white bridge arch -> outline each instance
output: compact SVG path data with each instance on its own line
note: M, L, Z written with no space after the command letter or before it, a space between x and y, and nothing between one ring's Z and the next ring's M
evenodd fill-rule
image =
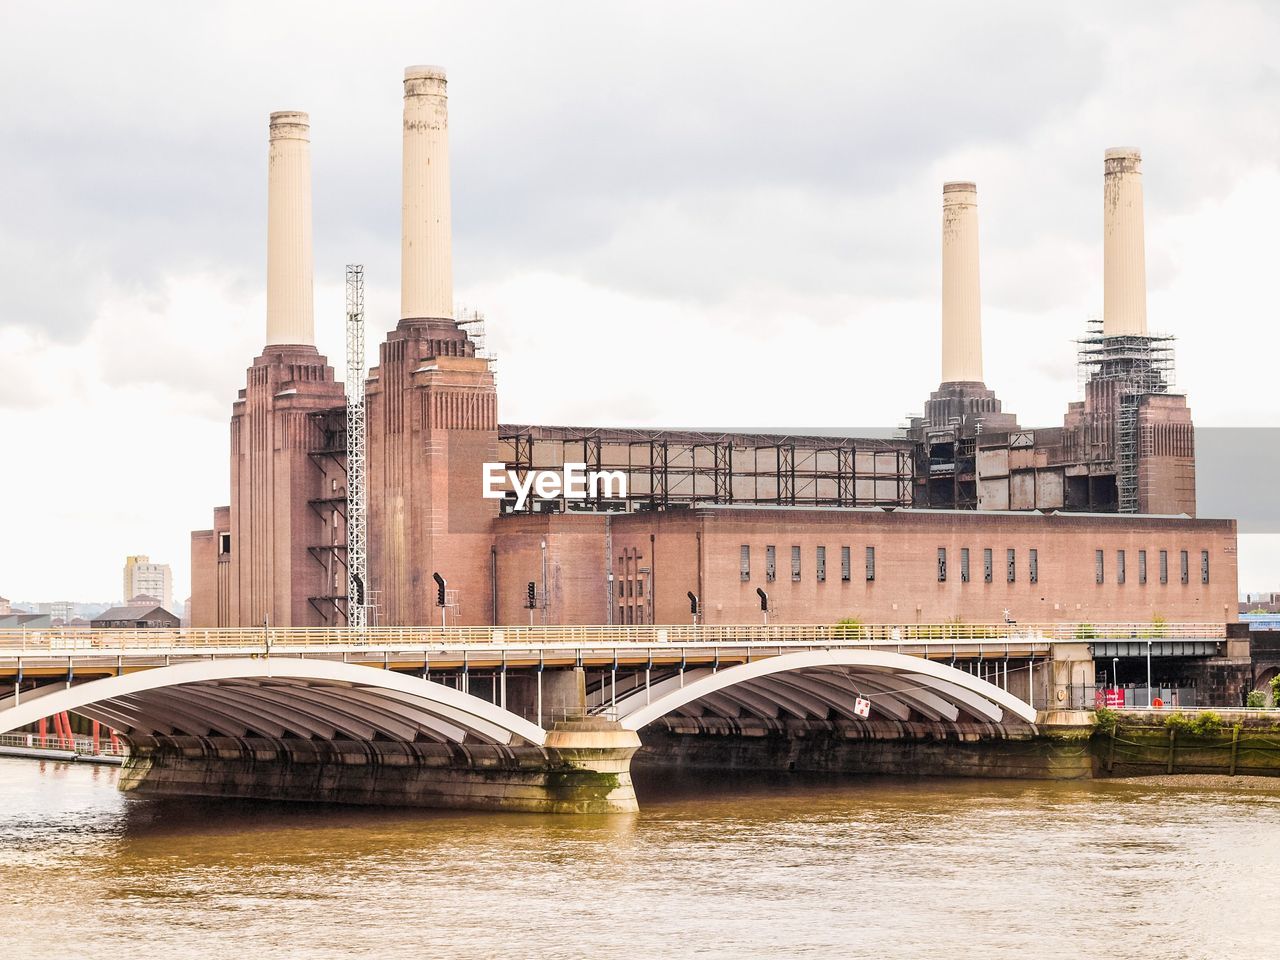
M141 735L252 736L368 740L379 739L512 744L521 740L541 747L547 736L541 727L479 697L418 677L377 668L322 659L253 657L203 660L133 672L55 690L38 689L15 704L13 696L0 703L0 733L11 731L63 711L73 711L124 733Z
M671 713L691 717L709 714L730 718L746 715L773 721L783 712L802 718L824 719L833 711L844 719L856 720L855 702L859 695L871 701L873 710L903 722L914 714L935 722L955 723L965 716L999 726L1012 718L1034 726L1037 712L1025 702L996 685L948 665L918 657L877 650L835 649L781 654L722 669L701 668L687 671L654 684L631 688L606 709L627 729L638 730Z

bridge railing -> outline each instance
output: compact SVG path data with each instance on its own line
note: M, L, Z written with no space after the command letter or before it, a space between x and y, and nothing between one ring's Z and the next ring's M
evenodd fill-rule
M75 628L0 629L0 653L107 653L126 650L343 649L490 646L495 645L527 648L665 644L726 645L745 643L819 645L971 643L1029 640L1060 642L1106 640L1212 640L1225 638L1226 626L1223 622L1152 623L1148 622L1092 623L1049 623L823 624L725 625L567 626L302 628L79 629Z
M49 751L72 753L82 756L117 757L127 756L128 748L126 742L118 739L114 741L104 736L95 744L92 738L81 736L69 739L48 734L43 736L38 733L0 733L0 748L15 748L20 750Z

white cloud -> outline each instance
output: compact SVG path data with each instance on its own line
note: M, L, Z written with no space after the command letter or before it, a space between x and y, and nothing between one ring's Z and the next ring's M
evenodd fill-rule
M284 107L310 110L313 128L318 344L340 361L343 263L366 263L371 333L391 327L398 307L399 76L404 63L441 62L449 66L458 295L490 314L503 421L768 428L890 426L921 405L937 379L939 183L969 177L980 184L987 382L1027 424L1056 424L1076 390L1071 339L1101 307L1101 155L1106 146L1135 142L1145 150L1151 323L1179 336L1179 375L1200 425L1274 424L1280 411L1265 376L1240 376L1252 346L1272 340L1279 297L1270 274L1279 254L1280 132L1271 117L1279 92L1280 11L1265 3L1094 4L1050 8L995 2L969 20L906 4L743 3L450 7L368 3L358 16L309 4L138 5L127 21L100 4L12 9L0 40L1 179L12 188L0 232L0 415L5 445L36 468L4 472L4 502L24 504L6 532L31 545L31 562L0 553L0 593L44 598L109 596L124 553L141 551L174 562L177 592L185 591L187 536L227 494L227 415L261 339L267 112ZM1257 579L1280 579L1280 566L1251 551Z

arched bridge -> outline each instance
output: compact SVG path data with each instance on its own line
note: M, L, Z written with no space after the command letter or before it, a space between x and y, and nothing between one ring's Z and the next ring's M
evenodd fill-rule
M201 660L127 673L71 686L37 687L37 696L21 700L13 695L0 702L0 732L7 732L67 710L107 725L125 736L265 737L330 741L471 742L508 745L516 741L542 746L546 733L541 727L477 696L415 676L348 663L306 658L234 658Z
M918 738L959 741L1033 736L1038 706L1058 705L1054 691L1086 667L1087 647L1054 629L914 625L901 627L575 628L458 630L280 631L50 631L0 639L0 681L13 691L0 700L0 734L67 712L107 726L130 744L124 787L151 793L249 796L526 809L633 809L629 772L630 755L642 744L636 733L803 736L805 730L855 739Z
M871 720L871 711L904 723L914 717L938 724L956 724L965 719L987 724L1033 727L1037 711L998 685L950 665L888 651L836 649L784 653L719 670L703 667L645 686L635 685L606 712L616 717L624 728L638 730L670 714L696 719L708 715L730 721L746 716L768 721L789 715L800 720L835 718L854 722Z
M545 745L545 727L470 692L392 670L323 659L262 656L205 659L135 671L72 685L53 683L0 700L0 734L68 710L130 736L252 737L332 740ZM905 722L915 716L937 723L957 723L962 717L991 724L1035 724L1035 710L999 686L951 666L903 654L874 650L813 650L775 654L722 669L707 667L676 671L655 683L634 682L621 696L561 715L595 715L618 721L623 729L637 731L666 715L777 718L788 715L801 719L836 717L853 722L869 719L871 710Z

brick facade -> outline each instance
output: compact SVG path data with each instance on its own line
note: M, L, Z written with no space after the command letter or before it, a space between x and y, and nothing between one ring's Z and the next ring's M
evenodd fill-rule
M842 509L710 507L657 513L501 518L497 523L500 623L528 623L527 612L520 608L528 581L543 582L540 540L548 542L548 581L553 584L547 622L689 623L689 591L700 597L705 624L756 623L762 621L757 587L769 594L771 622L828 623L851 616L866 622L999 622L1008 614L1022 622L1203 621L1236 619L1236 522L1179 518ZM612 610L600 611L597 604L607 584ZM819 546L825 549L824 577L818 574ZM773 578L766 569L770 546L774 548ZM799 550L799 576L793 575L793 549ZM1207 555L1208 583L1202 582L1202 555ZM875 578L869 577L868 550L872 551ZM1097 552L1102 551L1101 583L1098 579ZM1186 583L1182 575L1182 552L1187 556ZM945 580L940 563L940 550L945 551Z
M441 623L432 574L438 572L447 580L451 604L448 623L468 624L492 622L491 549L498 502L482 498L482 463L497 460L496 392L487 361L475 357L472 344L452 320L403 321L381 346L379 367L371 371L367 391L368 446L367 453L369 586L382 624Z

